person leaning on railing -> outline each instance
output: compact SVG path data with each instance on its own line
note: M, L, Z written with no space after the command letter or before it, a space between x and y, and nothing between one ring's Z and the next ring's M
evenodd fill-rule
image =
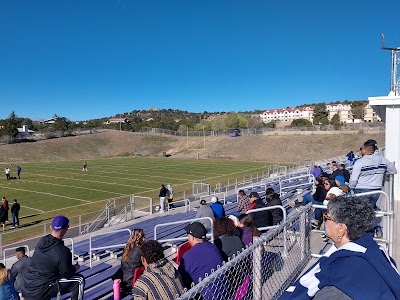
M387 299L400 299L400 277L393 259L373 240L372 231L374 227L375 217L374 209L366 202L356 197L339 196L329 201L328 210L325 215L326 223L326 233L334 243L330 250L315 263L303 276L287 289L280 299Z

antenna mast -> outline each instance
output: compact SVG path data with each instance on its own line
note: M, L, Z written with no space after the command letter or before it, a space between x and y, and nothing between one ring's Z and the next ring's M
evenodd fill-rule
M391 52L392 61L391 72L391 90L390 88L391 93L394 93L394 96L400 96L400 77L397 77L397 67L400 63L400 58L397 58L397 53L399 53L400 51L400 47L396 48L389 48L384 46L384 35L385 34L381 33L382 41L382 45L381 49L384 50L390 50Z

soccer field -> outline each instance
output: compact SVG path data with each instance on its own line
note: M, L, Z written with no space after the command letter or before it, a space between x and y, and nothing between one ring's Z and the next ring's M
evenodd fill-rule
M26 220L20 222L25 224L35 221L47 220L53 216L60 214L75 216L97 210L104 206L108 199L131 195L151 197L158 203L158 194L161 184L172 184L176 198L183 195L183 191L191 191L193 182L205 181L214 187L216 183L266 171L266 162L250 162L226 160L195 160L170 158L124 157L88 161L88 171L83 173L82 168L83 161L42 163L21 165L22 169L21 179L7 181L4 177L0 182L1 195L7 197L11 206L13 199L17 199L21 205L20 215ZM11 167L11 175L16 176L15 166Z

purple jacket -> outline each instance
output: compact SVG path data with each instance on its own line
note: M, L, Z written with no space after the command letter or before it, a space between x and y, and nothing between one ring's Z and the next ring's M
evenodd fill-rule
M212 269L217 270L217 265L222 266L223 260L219 250L213 243L208 242L204 242L195 245L195 246L185 253L181 259L180 264L178 270L182 277L184 285L186 288L190 289L192 281L196 284L199 282L199 278L204 279L206 273L210 275Z

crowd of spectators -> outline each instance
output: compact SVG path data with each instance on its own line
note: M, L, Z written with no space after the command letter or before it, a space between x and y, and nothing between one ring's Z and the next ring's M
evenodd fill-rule
M312 171L315 181L315 190L310 194L298 194L296 201L288 199L288 205L295 208L310 203L317 205L325 205L327 209L315 207L311 221L314 227L325 228L324 240L331 239L335 245L334 249L322 258L301 277L283 296L283 298L306 298L323 299L327 297L334 299L361 299L366 292L374 298L393 299L400 297L400 276L390 257L383 253L372 237L383 237L379 219L375 218L374 210L378 210L377 203L379 194L358 197L351 196L352 192L359 193L382 190L384 173L394 174L398 170L378 152L375 140L367 140L361 149L361 157L357 158L352 152L347 155L352 174L347 170L345 164L338 164L334 161L330 162L325 170L316 165ZM130 294L136 299L174 299L183 294L185 288L189 289L250 245L255 237L259 237L271 227L280 223L283 217L282 201L272 187L265 190L265 201L254 191L247 196L244 190L238 190L238 205L233 213L227 217L223 204L214 195L210 200L210 206L203 198L197 211L195 221L184 228L190 249L182 255L178 267L165 258L163 247L158 241L146 240L142 229L134 228L122 254L120 268L110 279L121 279L121 288L125 294ZM31 259L26 255L24 246L16 249L17 261L9 271L0 263L0 299L18 300L20 296L26 300L47 299L71 292L71 300L83 300L84 277L77 273L80 267L78 263L74 265L71 252L64 244L63 239L69 227L69 220L64 216L58 216L53 219L51 226L51 233L41 238ZM161 211L166 210L166 197L172 201L172 187L162 185L159 196ZM4 224L8 218L8 201L3 197L0 213L0 221ZM144 272L133 285L134 271L143 266ZM13 226L19 225L18 212L12 208ZM211 243L207 238L207 233L212 230L214 239ZM361 277L356 288L353 283L356 276ZM20 206L15 199L13 207ZM225 276L232 276L232 271ZM205 295L201 295L205 299L209 298Z

